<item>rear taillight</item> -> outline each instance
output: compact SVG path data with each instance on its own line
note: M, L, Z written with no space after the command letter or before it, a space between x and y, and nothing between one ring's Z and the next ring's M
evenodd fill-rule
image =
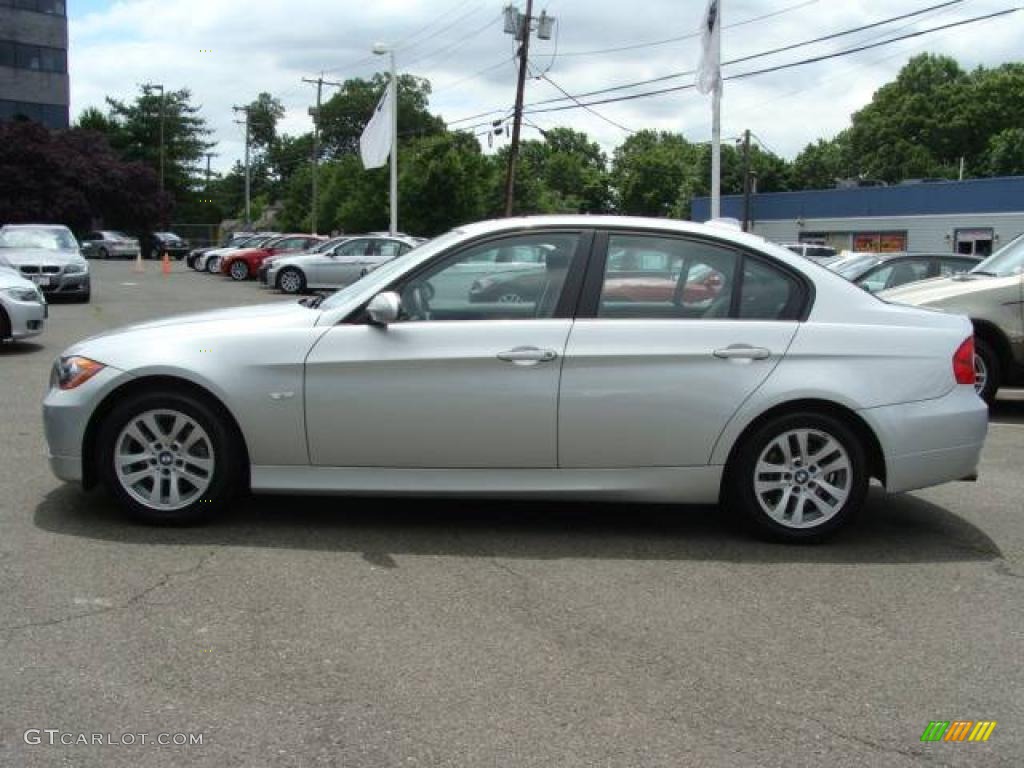
M954 376L958 384L965 385L975 385L976 380L974 363L975 349L973 336L966 339L959 347L955 353L952 361Z

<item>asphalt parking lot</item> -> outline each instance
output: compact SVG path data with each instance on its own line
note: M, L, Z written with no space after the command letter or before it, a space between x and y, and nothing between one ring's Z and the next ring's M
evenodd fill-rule
M139 275L125 262L94 263L93 303L52 305L47 332L33 343L0 347L0 392L5 435L0 451L0 765L19 766L683 766L1018 766L1024 750L1024 392L1008 392L995 408L979 480L891 498L875 492L858 526L825 547L787 547L750 540L727 525L715 509L576 504L265 498L248 499L208 528L165 530L127 523L103 492L86 493L55 480L46 465L39 410L53 358L77 339L126 323L177 312L289 298L187 270L180 262L166 278L153 262ZM28 728L120 738L125 734L202 734L202 745L73 745L25 744ZM932 720L997 720L988 743L922 743L921 734Z

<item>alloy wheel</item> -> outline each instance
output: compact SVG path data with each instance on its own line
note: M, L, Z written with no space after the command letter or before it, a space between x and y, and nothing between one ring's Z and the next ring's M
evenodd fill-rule
M302 288L302 280L300 275L293 270L285 270L280 276L279 284L282 291L291 294L299 293Z
M975 390L980 395L984 392L989 378L989 372L984 358L975 352L974 359L975 383Z
M792 529L808 529L822 525L839 513L850 496L853 485L853 468L849 454L840 441L826 432L818 429L795 429L784 432L769 442L757 460L753 479L756 498L763 511L777 524Z
M211 438L195 419L179 411L168 409L146 411L133 417L123 428L116 439L113 457L115 475L120 485L133 499L150 509L169 512L187 507L208 492L214 475L215 459Z
M233 279L238 281L245 280L248 276L249 272L248 267L244 261L236 261L231 264L230 270L230 274Z

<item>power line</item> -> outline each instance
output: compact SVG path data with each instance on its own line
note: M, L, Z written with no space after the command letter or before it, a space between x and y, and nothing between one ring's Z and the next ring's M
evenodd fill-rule
M723 62L722 67L769 56L835 39L928 13L964 2L966 0L947 0L947 1L912 12L889 18L775 49L754 54ZM657 77L577 94L576 97L582 99L672 80L695 74L695 70L687 70ZM500 112L500 110L493 110L448 122L453 125ZM553 98L531 103L528 108L566 101L566 98ZM657 93L685 89L685 87L655 92Z
M697 31L683 35L650 42L602 49L563 52L561 56L575 57L622 52L670 44L700 37L701 32ZM819 0L805 0L805 1L782 9L729 24L724 25L723 29L735 28L747 25L789 13L794 11L817 3Z
M434 58L438 56L452 51L464 45L466 41L477 36L487 30L501 22L503 17L500 15L491 19L482 26L448 45L430 52L428 52L403 63L403 68L407 70L413 65L424 60Z
M459 16L450 23L420 41L400 47L396 46L396 50L402 50L406 51L420 46L448 31L466 19L482 10L484 4L482 1L466 13ZM407 62L402 66L408 66Z
M401 39L394 43L394 47L398 49L406 47L411 47L410 42L415 39L435 26L443 21L448 16L461 10L474 1L472 0L463 0L447 10L439 14L430 22L422 27L417 31Z
M1008 15L1018 12L1022 8L1012 8L1005 10L963 20L940 26L903 35L883 41L856 47L797 61L766 68L724 77L726 81L745 79L845 56L885 46L908 39L919 37L941 31ZM682 85L579 104L568 105L529 110L526 114L540 114L574 109L584 106L591 106L650 97L667 93L676 92L695 88L694 82Z
M570 94L547 75L543 74L539 76L582 108L607 123L629 134L633 134L635 131L596 111L588 105L582 103L575 97Z

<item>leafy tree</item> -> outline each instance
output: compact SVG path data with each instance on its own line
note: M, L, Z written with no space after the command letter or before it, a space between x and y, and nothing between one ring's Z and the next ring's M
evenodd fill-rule
M348 153L358 153L360 137L366 124L370 119L386 88L389 76L377 72L370 80L355 78L347 80L338 92L322 104L320 129L323 149L326 157L336 157ZM438 134L444 131L444 124L440 117L429 114L428 101L431 89L429 81L410 75L399 75L398 115L398 130L400 138Z
M621 214L656 216L681 215L690 198L704 190L700 183L703 163L700 155L706 151L677 134L644 130L632 135L614 152L611 175L617 212Z
M79 232L92 228L96 222L109 227L135 230L155 227L163 204L155 173L141 163L126 163L118 157L102 134L81 128L51 132L39 124L24 122L0 123L0 222L50 221L62 223Z
M983 159L982 168L985 175L998 176L1024 175L1024 128L1009 128L997 134L990 139Z
M277 124L286 112L282 102L268 93L262 91L256 99L247 106L249 124L250 148L256 152L266 152L273 146L277 139Z
M475 138L465 133L448 134L428 137L411 142L400 157L399 195L400 201L400 225L403 230L425 236L437 235L459 224L486 217L486 192L494 177L495 165L484 157Z
M831 140L820 140L813 144L809 144L793 161L791 172L792 185L798 189L828 189L834 187L838 180L852 177L856 175L855 165L850 147L848 131L843 131Z

